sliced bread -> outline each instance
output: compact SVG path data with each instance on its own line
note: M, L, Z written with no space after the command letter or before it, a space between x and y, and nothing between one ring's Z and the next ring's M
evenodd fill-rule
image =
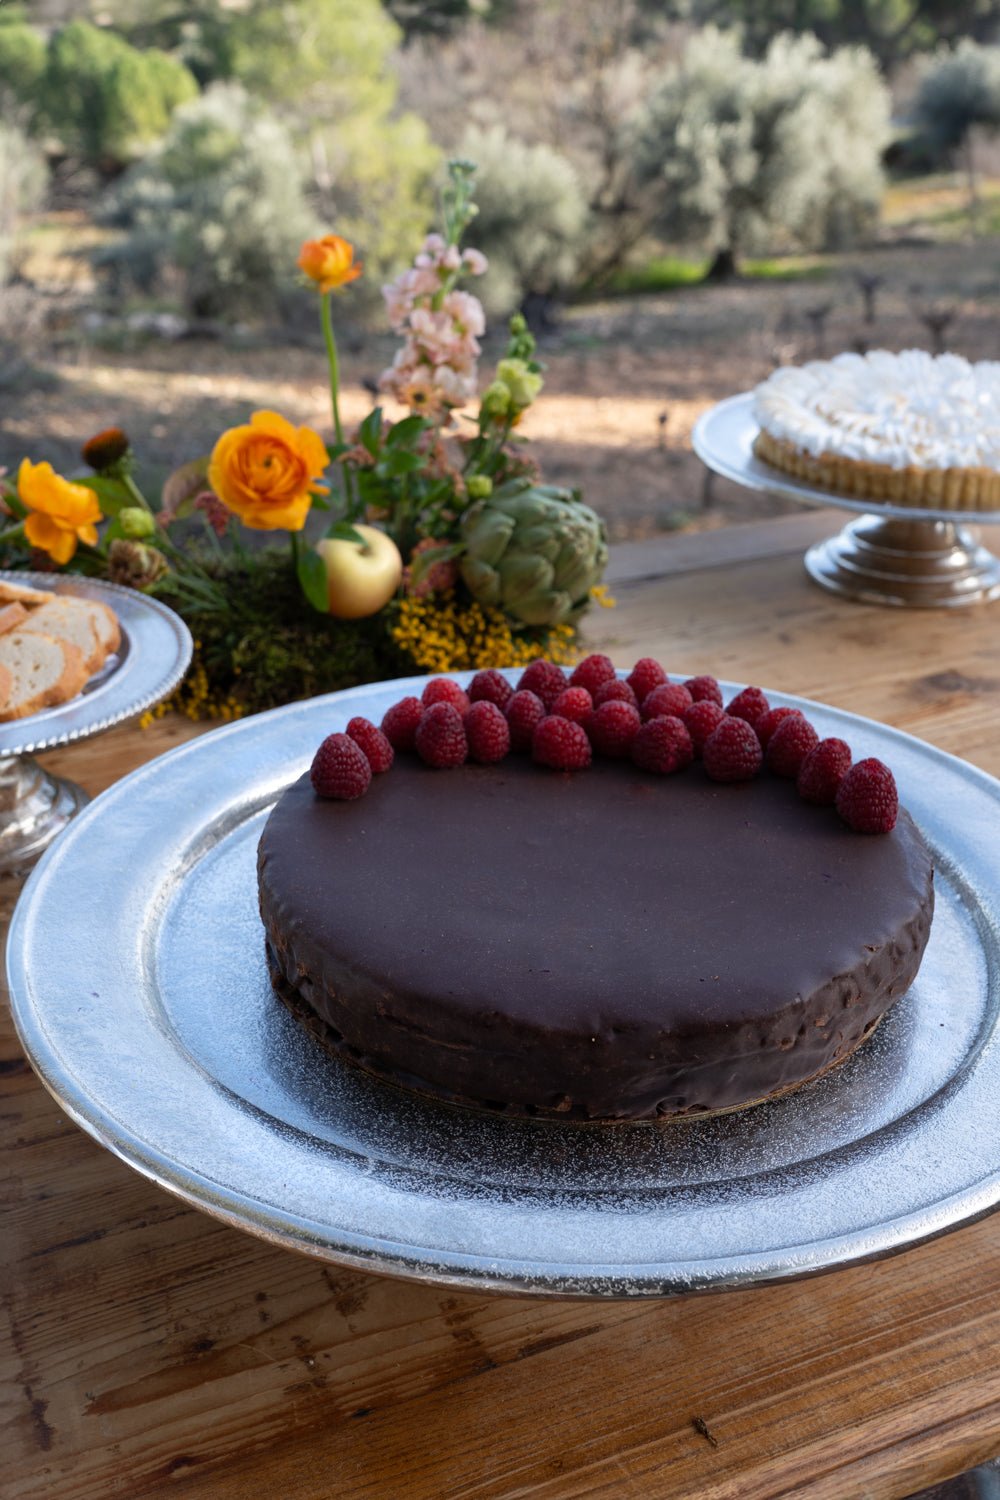
M30 608L49 601L56 596L52 592L15 584L5 580L0 580L0 603L19 602Z
M23 633L38 633L69 642L78 648L81 653L88 676L99 670L108 654L98 630L98 619L104 628L103 607L81 598L70 596L59 596L31 611L21 628Z
M18 626L28 618L28 613L23 604L16 602L6 604L0 604L0 634L4 634Z
M8 697L0 713L0 723L20 719L40 710L66 701L82 690L88 676L81 650L71 642L24 630L16 630L0 637L0 665L9 673L11 681Z
M0 664L0 712L5 707L9 699L12 682L12 678L8 669L4 666Z
M113 609L101 602L90 600L80 600L91 608L94 625L106 656L119 650L121 643L121 633L118 619Z

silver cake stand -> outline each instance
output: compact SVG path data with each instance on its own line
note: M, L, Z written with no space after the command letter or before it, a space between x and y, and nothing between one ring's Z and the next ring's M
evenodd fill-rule
M753 393L744 393L723 401L702 415L693 430L692 443L697 456L713 471L749 489L806 504L844 509L858 515L835 536L812 546L805 555L805 568L817 583L836 594L862 602L905 607L953 608L1000 598L1000 560L980 544L968 524L1000 524L1000 511L934 510L861 500L802 483L756 458L752 448L759 429L753 414Z
M90 800L78 785L49 774L33 756L100 732L136 716L166 697L178 685L191 659L192 639L184 622L163 604L134 590L78 576L64 577L18 571L0 574L0 578L13 583L99 600L115 610L121 629L121 646L74 700L15 721L0 724L0 879L16 877L26 872L52 840Z

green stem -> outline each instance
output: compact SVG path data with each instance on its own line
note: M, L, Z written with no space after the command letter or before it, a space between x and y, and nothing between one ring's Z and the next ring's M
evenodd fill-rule
M24 524L23 521L13 526L1 531L0 532L0 543L4 543L23 537L24 531Z
M146 499L129 473L125 473L122 477L121 481L131 497L132 497L138 507L144 510L148 513L152 514L152 510Z
M334 431L338 446L342 446L345 440L339 406L339 361L332 317L331 294L325 291L321 296L321 317L329 369L331 401ZM352 473L342 458L340 464L343 477L345 494L348 502L348 519L355 519L355 499Z

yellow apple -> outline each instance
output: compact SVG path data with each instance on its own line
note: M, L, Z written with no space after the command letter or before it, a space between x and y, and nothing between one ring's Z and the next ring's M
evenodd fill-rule
M328 613L340 619L357 619L372 615L385 606L399 587L403 569L402 557L394 541L378 528L362 524L354 527L364 539L363 543L329 537L318 542L315 549L322 559L327 573L328 595Z

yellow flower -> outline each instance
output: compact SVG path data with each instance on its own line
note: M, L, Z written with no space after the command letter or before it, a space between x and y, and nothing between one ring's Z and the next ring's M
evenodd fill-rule
M362 263L354 264L354 250L352 245L342 237L330 233L320 239L303 242L298 259L299 268L318 285L320 292L326 293L347 285L362 274Z
M25 536L31 545L47 553L58 565L64 565L72 559L80 541L93 546L97 543L96 524L102 517L97 497L89 487L68 481L56 473L48 462L33 464L27 458L21 464L18 476L18 496L30 513L25 521Z
M304 526L314 492L328 489L317 481L330 461L322 439L310 427L296 427L275 412L263 411L252 414L250 424L230 429L220 437L212 453L208 471L208 484L224 505L251 529L299 531Z

